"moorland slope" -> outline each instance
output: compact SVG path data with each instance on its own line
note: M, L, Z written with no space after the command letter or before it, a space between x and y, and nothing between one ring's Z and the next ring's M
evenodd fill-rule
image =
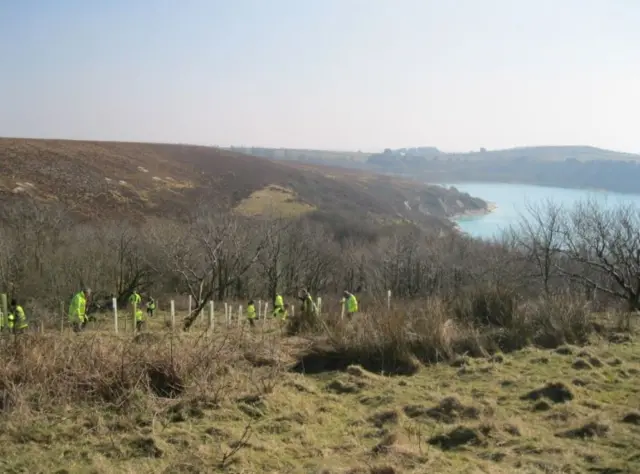
M357 220L368 219L375 223L412 222L424 226L448 226L448 217L467 212L484 212L488 203L458 192L410 181L380 176L370 172L347 172L343 169L278 162L212 147L185 145L0 138L0 201L8 202L28 196L41 200L60 203L80 215L93 218L106 216L131 217L157 216L180 217L200 202L210 206L231 207L243 215L277 214L287 216L306 214L327 219Z

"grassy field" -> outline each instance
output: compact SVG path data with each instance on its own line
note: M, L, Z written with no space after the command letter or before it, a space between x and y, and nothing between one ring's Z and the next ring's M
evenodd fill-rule
M236 211L245 216L263 216L296 217L313 211L317 209L310 205L300 201L296 193L286 188L272 185L254 192L247 198L241 201L235 208Z
M282 337L275 321L260 322L253 330L245 324L228 328L219 324L213 334L206 335L204 323L190 333L170 334L164 327L165 313L150 322L149 332L132 340L131 327L115 336L99 323L82 335L51 333L1 341L5 365L0 371L3 429L0 433L0 470L9 473L185 473L208 472L253 473L411 473L434 472L481 473L640 473L640 384L640 344L628 335L607 338L594 335L584 348L566 345L548 350L529 348L507 354L500 353L472 358L462 355L437 364L415 364L412 376L385 376L354 364L340 371L302 369L299 355L306 352L312 341L302 337ZM347 327L344 332L361 331L371 335L363 323L362 328Z

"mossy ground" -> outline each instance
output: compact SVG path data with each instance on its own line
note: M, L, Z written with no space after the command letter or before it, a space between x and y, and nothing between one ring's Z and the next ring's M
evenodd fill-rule
M565 347L555 350L530 349L483 359L460 358L451 363L425 366L414 376L383 377L353 365L347 371L308 375L295 374L266 364L257 372L242 374L243 369L230 366L224 376L244 379L243 384L219 385L225 396L213 392L173 399L154 398L147 393L134 391L126 406L64 404L39 413L14 411L4 414L0 434L0 471L10 473L157 473L226 472L237 473L418 473L427 472L486 473L523 473L640 472L640 413L640 344L632 340L615 344L597 341L585 348Z

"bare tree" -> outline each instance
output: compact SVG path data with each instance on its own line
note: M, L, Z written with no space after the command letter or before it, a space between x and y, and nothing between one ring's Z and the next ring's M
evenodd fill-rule
M282 292L283 288L283 279L287 270L292 271L291 266L285 261L287 248L287 239L291 232L292 222L281 218L272 220L262 221L260 233L264 236L264 242L263 251L257 256L257 272L259 276L266 284L266 290L269 298L273 301L278 291Z
M526 214L521 215L518 223L515 228L510 229L510 233L513 238L516 248L524 257L527 261L532 263L535 269L534 277L539 278L545 295L550 296L553 277L558 275L557 266L557 259L560 254L560 248L563 236L562 231L563 221L565 217L559 205L547 200L542 205L526 204Z
M339 247L333 240L330 234L322 226L305 221L300 221L296 226L291 228L288 240L287 253L288 268L296 269L296 278L289 281L290 292L299 286L303 286L314 294L328 289L331 285L335 286L336 272L344 270L344 266L338 265L346 260L348 265L348 259L344 259Z
M181 223L165 224L152 231L155 239L161 246L171 272L177 275L185 291L193 297L195 306L184 322L184 330L189 329L209 300L216 296L220 299L224 298L226 291L243 276L256 261L263 248L262 238L257 242L249 228L242 226L240 220L228 214L213 214L200 210L191 220L189 225L185 226Z
M640 210L634 206L624 205L610 209L592 200L577 205L570 211L562 229L561 251L565 258L559 261L557 265L558 270L572 279L587 284L595 289L625 301L630 310L640 309Z
M4 254L2 266L3 278L9 279L5 285L11 286L11 292L16 291L23 296L42 297L47 295L49 288L42 282L52 270L49 260L51 255L60 245L62 230L68 225L67 214L60 206L41 202L34 199L26 198L0 208L0 221L9 224L4 232L3 240Z
M145 291L153 284L153 280L157 272L153 265L157 263L152 246L145 238L141 230L131 225L108 223L106 237L113 264L110 267L113 284L115 288L115 293L119 304L123 305L134 290Z

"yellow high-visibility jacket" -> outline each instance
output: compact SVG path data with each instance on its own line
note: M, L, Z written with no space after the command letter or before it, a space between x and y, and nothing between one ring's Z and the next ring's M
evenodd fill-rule
M25 313L23 309L20 305L16 306L15 314L17 321L15 321L15 328L18 329L26 329L28 326Z
M129 298L129 302L132 304L134 304L134 303L138 306L139 306L141 302L141 298L139 294L138 293L134 291Z
M14 311L10 312L8 316L8 328L11 329L15 328L16 330L25 329L29 327L27 322L25 313L23 309L20 305L17 305Z
M274 308L280 307L284 307L284 303L283 298L280 294L276 295L274 303Z
M74 295L71 301L68 314L68 319L70 323L83 323L86 317L85 313L86 309L86 299L84 295L84 292L80 291Z
M343 305L344 304L346 303L346 309L348 313L356 313L358 310L358 303L356 297L352 294L345 300L344 296L341 301Z
M248 304L247 309L247 318L250 319L255 319L256 317L256 312L255 305L253 304Z

